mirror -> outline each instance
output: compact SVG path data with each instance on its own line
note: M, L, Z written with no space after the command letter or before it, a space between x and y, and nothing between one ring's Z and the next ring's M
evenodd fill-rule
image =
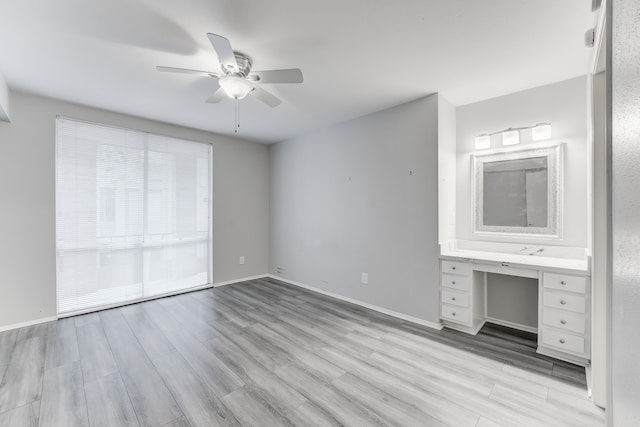
M489 233L509 235L561 238L561 215L562 171L562 144L549 147L511 151L473 156L473 173L475 193L474 202L475 233Z

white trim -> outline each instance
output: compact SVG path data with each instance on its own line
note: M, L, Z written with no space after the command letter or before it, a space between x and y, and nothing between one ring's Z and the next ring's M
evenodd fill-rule
M47 317L9 325L0 326L0 332L15 329L56 320L69 317L105 310L129 305L171 296L179 295L185 293L212 288L223 286L246 281L269 277L269 275L263 274L254 276L247 277L225 281L211 284L211 283L174 292L158 295L143 299L130 301L106 306L96 307L89 309L75 312L65 313L56 317L56 316Z
M443 326L452 329L472 335L476 335L482 328L485 324L487 320L483 319L479 321L474 321L473 326L468 326L445 320L443 320Z
M436 323L428 321L408 315L377 306L351 298L347 297L315 287L298 282L283 278L279 276L271 274L267 274L266 277L267 277L282 281L292 285L296 286L331 297L360 306L388 315L394 317L434 329L441 330L443 327L442 323Z
M7 122L11 122L11 102L12 104L11 96L11 92L2 74L0 72L0 121Z
M593 401L592 390L592 383L593 385L592 378L592 371L591 364L585 366L585 370L587 385L587 397ZM598 406L601 406L597 404L598 403L593 402Z
M0 332L55 320L68 317L129 305L152 300L210 288L215 288L252 280L267 278L271 278L318 293L360 306L407 321L424 326L439 330L443 328L442 323L435 323L360 301L298 282L283 278L279 276L271 274L263 274L259 275L241 278L199 286L175 292L155 296L140 300L131 301L124 303L90 309L80 312L66 313L57 317L50 317L4 326L0 326Z
M486 317L486 322L515 329L524 331L536 334L538 334L538 326L534 327L521 324L500 319L490 317Z
M265 278L270 277L270 275L268 274L262 274L260 275L259 275L248 277L238 279L234 279L227 281L215 283L211 286L215 288L218 287L225 286L245 281L247 281Z
M536 353L551 357L557 359L563 360L580 366L586 367L590 365L590 360L585 358L581 356L576 356L565 351L557 351L553 349L546 347L542 345L539 345L536 351Z
M89 308L87 309L63 313L58 315L58 319L76 316L116 308L130 305L153 300L171 296L173 296L214 287L215 286L209 283L202 285L188 288L151 296L149 297L124 301L107 305Z
M215 283L210 283L185 289L182 289L145 298L121 302L104 306L90 308L90 309L64 313L58 316L58 319L80 315L130 305L153 300L182 294L232 284L266 277L266 275L259 275L257 276L253 276Z
M477 236L529 239L562 240L563 236L563 217L564 143L555 141L529 145L523 148L475 153L471 154L471 177L472 201L471 205L472 229L473 234ZM531 157L545 157L547 161L548 178L547 199L547 216L548 222L546 227L510 226L485 225L483 215L484 191L483 187L485 163L500 161L525 159Z
M16 329L28 326L44 323L58 319L54 316L48 317L17 323L8 325L0 326L0 332L8 331L9 330Z

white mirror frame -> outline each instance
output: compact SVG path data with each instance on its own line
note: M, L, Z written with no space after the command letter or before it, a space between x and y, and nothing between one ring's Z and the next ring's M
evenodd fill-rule
M563 143L515 150L503 150L499 152L472 154L472 206L473 230L474 234L516 238L536 238L561 239L563 219L562 213L564 164L563 153ZM484 224L483 217L483 188L484 164L491 162L524 159L532 157L547 157L548 172L548 193L547 197L548 221L547 227L490 226Z

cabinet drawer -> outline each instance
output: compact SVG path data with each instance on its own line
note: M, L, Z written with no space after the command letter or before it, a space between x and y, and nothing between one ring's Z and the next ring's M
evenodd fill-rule
M584 294L586 290L586 277L572 276L549 273L543 273L543 286L546 288L579 293Z
M442 290L441 295L441 299L442 303L450 304L462 307L469 307L469 298L468 294L452 291Z
M442 272L445 273L469 276L471 269L470 263L459 262L455 261L448 261L442 260Z
M542 341L544 345L548 346L561 351L567 351L575 353L584 354L585 350L585 342L584 338L569 334L564 332L551 329L543 328L542 333Z
M572 295L547 291L545 289L543 297L543 303L544 307L548 307L584 314L585 312L585 298L582 296Z
M441 282L442 286L456 289L464 291L470 291L470 276L463 276L447 274L442 274Z
M564 330L584 334L586 330L586 321L585 317L580 315L571 313L564 311L560 311L548 308L543 308L543 321L544 325L550 326Z
M466 308L451 306L447 304L441 304L441 317L446 320L459 323L468 324L470 320L470 309Z

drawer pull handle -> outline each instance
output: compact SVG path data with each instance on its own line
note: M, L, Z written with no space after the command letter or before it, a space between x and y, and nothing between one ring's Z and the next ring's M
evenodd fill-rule
M453 302L454 301L457 299L454 297L451 298Z
M566 342L565 339L562 338L558 341L562 344L564 344Z
M451 282L453 286L454 285L457 283L454 281Z
M566 285L566 280L565 282L564 280L559 283L562 285Z
M456 267L454 266L452 266L452 270L456 270Z
M566 305L566 301L564 300L560 300L560 304L562 305Z
M561 320L560 323L564 325L567 323L566 320Z
M456 316L456 313L454 312L452 312L452 316Z

